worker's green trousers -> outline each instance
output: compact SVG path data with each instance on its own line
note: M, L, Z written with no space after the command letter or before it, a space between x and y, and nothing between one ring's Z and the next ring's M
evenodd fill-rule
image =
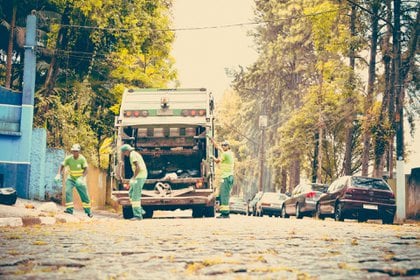
M220 189L220 211L221 215L225 216L229 216L230 208L229 206L230 194L234 180L232 175L222 179L223 180Z
M130 180L129 198L132 205L133 210L133 214L135 217L142 218L144 213L145 213L141 206L141 195L143 186L146 180L146 178L138 178L134 180Z
M66 212L72 214L73 212L74 207L73 198L73 188L75 187L81 199L83 208L85 213L89 215L91 212L91 204L88 192L86 183L83 181L81 177L80 177L76 179L69 177L66 181Z

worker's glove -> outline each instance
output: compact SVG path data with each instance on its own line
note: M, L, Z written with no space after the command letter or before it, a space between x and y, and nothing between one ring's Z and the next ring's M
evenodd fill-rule
M86 177L84 176L80 177L77 179L77 182L81 185L86 185Z
M57 174L54 179L54 184L58 185L62 184L62 182L61 175L59 174Z
M137 180L135 179L130 179L129 183L130 185L130 186L136 183Z

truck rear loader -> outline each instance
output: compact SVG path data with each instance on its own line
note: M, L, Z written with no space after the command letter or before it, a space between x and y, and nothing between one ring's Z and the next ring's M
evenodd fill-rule
M120 151L121 144L131 144L143 157L148 170L148 175L142 191L141 205L145 211L144 218L151 218L156 210L192 209L192 217L214 217L215 213L214 180L214 165L211 158L214 153L214 147L209 139L214 136L214 103L212 95L205 88L186 89L126 89L123 94L119 115L115 122L116 135L115 150L111 175L115 183L113 187L112 198L121 205L124 218L131 218L132 210L128 194L129 180L133 174L128 157L123 157Z

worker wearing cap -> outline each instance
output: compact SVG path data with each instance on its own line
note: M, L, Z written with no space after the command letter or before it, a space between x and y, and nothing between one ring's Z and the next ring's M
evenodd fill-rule
M216 218L229 218L230 209L229 206L230 194L234 180L233 174L234 166L234 157L232 152L228 141L223 141L220 146L212 138L211 140L216 149L220 150L221 154L218 158L213 157L215 162L220 164L222 182L220 188L220 211L221 215Z
M125 144L121 146L120 150L124 156L129 156L129 159L133 173L133 175L128 183L130 184L129 195L130 201L132 205L134 218L132 219L142 219L145 212L141 207L141 194L143 186L146 180L148 174L146 166L143 158L133 147L128 144Z
M92 217L91 208L91 204L87 188L86 178L88 167L86 158L82 155L80 153L81 148L79 144L74 144L71 148L72 155L67 156L64 160L60 166L58 173L55 179L60 182L62 174L67 166L69 169L69 175L66 181L66 209L64 213L73 214L74 205L73 200L73 188L75 187L81 199L83 208L88 217Z

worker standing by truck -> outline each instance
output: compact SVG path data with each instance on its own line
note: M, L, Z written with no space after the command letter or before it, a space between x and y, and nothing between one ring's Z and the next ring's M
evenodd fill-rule
M213 157L216 163L220 163L221 175L222 180L220 188L220 211L221 215L216 218L229 218L230 209L229 206L230 194L234 181L233 173L234 167L234 157L232 152L228 141L223 141L220 146L212 138L211 140L216 149L218 149L222 154L217 158Z
M123 156L129 156L129 159L133 173L133 175L129 182L130 187L129 192L129 196L130 200L133 210L133 219L143 219L144 211L141 206L141 194L143 186L147 178L147 169L145 163L141 154L136 151L130 144L125 144L121 146L120 150Z

